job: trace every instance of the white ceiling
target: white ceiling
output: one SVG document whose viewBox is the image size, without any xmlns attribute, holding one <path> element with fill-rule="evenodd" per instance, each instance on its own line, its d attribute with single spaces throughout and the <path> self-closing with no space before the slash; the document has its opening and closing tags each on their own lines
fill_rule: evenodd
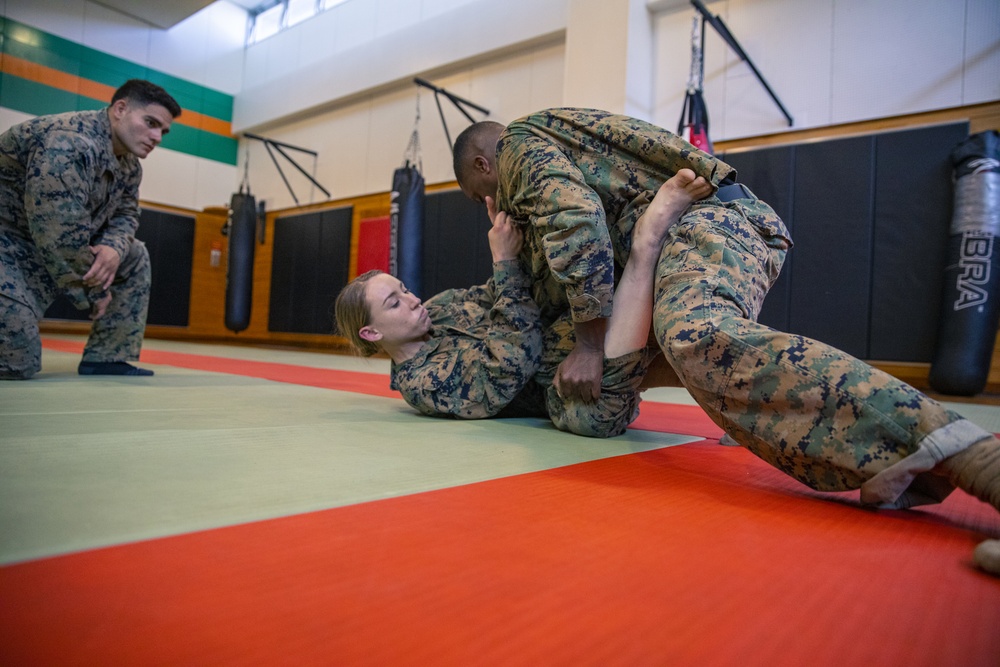
<svg viewBox="0 0 1000 667">
<path fill-rule="evenodd" d="M 94 0 L 94 2 L 159 28 L 168 29 L 216 1 L 214 0 Z M 224 0 L 251 11 L 267 1 L 261 0 Z"/>
</svg>

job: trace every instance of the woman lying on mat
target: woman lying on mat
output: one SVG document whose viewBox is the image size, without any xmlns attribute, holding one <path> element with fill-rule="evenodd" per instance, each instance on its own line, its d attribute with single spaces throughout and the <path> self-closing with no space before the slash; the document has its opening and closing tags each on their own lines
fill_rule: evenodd
<svg viewBox="0 0 1000 667">
<path fill-rule="evenodd" d="M 476 419 L 498 416 L 548 416 L 559 429 L 598 438 L 620 435 L 638 414 L 639 392 L 651 384 L 642 384 L 658 349 L 647 349 L 652 315 L 654 269 L 669 228 L 692 202 L 710 194 L 712 186 L 686 169 L 666 182 L 635 226 L 631 254 L 618 285 L 605 339 L 604 369 L 600 397 L 590 402 L 561 399 L 559 389 L 558 366 L 575 345 L 573 322 L 568 313 L 543 329 L 531 292 L 531 282 L 518 257 L 524 240 L 520 228 L 487 200 L 492 226 L 489 235 L 494 274 L 486 285 L 445 291 L 423 303 L 397 279 L 378 270 L 356 277 L 338 296 L 335 309 L 338 329 L 361 355 L 370 356 L 381 351 L 391 358 L 391 387 L 400 391 L 407 403 L 424 414 Z M 680 386 L 671 370 L 664 364 L 657 371 L 657 384 Z"/>
<path fill-rule="evenodd" d="M 377 269 L 361 275 L 348 284 L 337 297 L 335 311 L 338 329 L 363 357 L 385 352 L 391 359 L 391 387 L 400 391 L 411 406 L 428 415 L 450 415 L 471 420 L 498 415 L 525 387 L 538 368 L 543 343 L 539 312 L 530 294 L 530 281 L 517 258 L 523 240 L 520 231 L 504 217 L 494 223 L 488 235 L 493 261 L 493 276 L 485 285 L 444 291 L 424 304 L 398 279 Z"/>
</svg>

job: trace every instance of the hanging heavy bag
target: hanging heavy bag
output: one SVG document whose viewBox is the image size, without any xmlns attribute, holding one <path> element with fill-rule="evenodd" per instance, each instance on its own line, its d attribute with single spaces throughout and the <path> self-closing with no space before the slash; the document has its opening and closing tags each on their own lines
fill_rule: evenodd
<svg viewBox="0 0 1000 667">
<path fill-rule="evenodd" d="M 677 131 L 679 136 L 701 150 L 710 154 L 715 153 L 709 136 L 709 122 L 707 106 L 703 96 L 703 52 L 704 24 L 700 15 L 696 15 L 693 20 L 692 29 L 692 57 L 690 74 Z"/>
<path fill-rule="evenodd" d="M 228 256 L 225 311 L 225 327 L 237 333 L 249 327 L 251 311 L 254 257 L 257 228 L 257 211 L 254 197 L 250 193 L 241 191 L 232 195 L 230 210 L 230 217 L 226 227 L 228 238 Z"/>
<path fill-rule="evenodd" d="M 714 154 L 714 149 L 708 134 L 708 111 L 701 90 L 695 89 L 688 89 L 685 98 L 682 117 L 679 123 L 678 135 L 699 149 L 710 154 Z"/>
<path fill-rule="evenodd" d="M 976 134 L 956 147 L 951 156 L 955 174 L 955 197 L 938 339 L 929 377 L 931 388 L 945 394 L 970 396 L 983 391 L 989 373 L 1000 312 L 997 301 L 1000 296 L 1000 248 L 997 243 L 1000 232 L 1000 132 L 989 131 Z"/>
<path fill-rule="evenodd" d="M 390 252 L 390 273 L 398 278 L 412 293 L 422 296 L 422 241 L 423 237 L 425 186 L 423 177 L 417 167 L 406 161 L 404 166 L 394 171 L 390 202 L 390 223 L 391 227 Z"/>
</svg>

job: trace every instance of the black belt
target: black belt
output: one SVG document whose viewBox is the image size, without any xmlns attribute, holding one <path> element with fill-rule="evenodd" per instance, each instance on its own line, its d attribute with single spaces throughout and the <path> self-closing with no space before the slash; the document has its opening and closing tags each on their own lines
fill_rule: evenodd
<svg viewBox="0 0 1000 667">
<path fill-rule="evenodd" d="M 751 191 L 742 184 L 737 182 L 731 182 L 723 181 L 717 191 L 716 196 L 720 201 L 724 203 L 739 199 L 747 198 L 754 199 L 755 197 Z"/>
</svg>

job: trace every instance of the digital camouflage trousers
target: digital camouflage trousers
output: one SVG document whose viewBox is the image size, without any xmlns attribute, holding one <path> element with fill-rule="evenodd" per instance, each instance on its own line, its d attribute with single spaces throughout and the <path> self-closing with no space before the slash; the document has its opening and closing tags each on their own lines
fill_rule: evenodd
<svg viewBox="0 0 1000 667">
<path fill-rule="evenodd" d="M 756 322 L 765 295 L 778 274 L 790 243 L 786 227 L 769 206 L 753 198 L 739 199 L 721 206 L 715 198 L 696 203 L 674 228 L 663 249 L 657 274 L 653 328 L 664 354 L 696 401 L 735 441 L 771 465 L 815 489 L 825 491 L 862 490 L 861 502 L 886 507 L 903 507 L 942 500 L 953 488 L 945 478 L 930 472 L 939 461 L 990 435 L 910 386 L 833 347 L 802 336 L 779 332 Z"/>
<path fill-rule="evenodd" d="M 83 360 L 96 362 L 131 361 L 138 359 L 144 333 L 149 299 L 151 277 L 149 255 L 145 245 L 139 241 L 133 241 L 119 267 L 110 291 L 112 298 L 105 314 L 94 322 L 83 354 Z M 34 293 L 36 304 L 29 305 L 0 294 L 0 379 L 29 379 L 41 369 L 41 343 L 38 320 L 55 298 L 55 293 L 46 290 L 43 294 Z M 25 282 L 22 271 L 45 271 L 43 266 L 35 264 L 26 267 L 19 264 L 4 267 L 4 280 Z"/>
</svg>

